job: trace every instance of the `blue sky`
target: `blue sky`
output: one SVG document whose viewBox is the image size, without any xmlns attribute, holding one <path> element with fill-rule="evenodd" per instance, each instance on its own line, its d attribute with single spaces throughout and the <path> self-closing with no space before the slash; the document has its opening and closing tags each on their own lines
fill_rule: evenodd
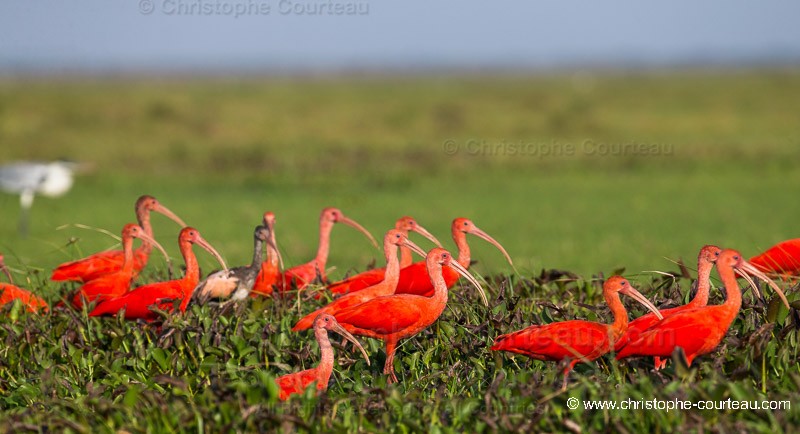
<svg viewBox="0 0 800 434">
<path fill-rule="evenodd" d="M 308 70 L 422 68 L 518 68 L 587 65 L 621 66 L 640 64 L 660 66 L 705 61 L 747 64 L 759 59 L 791 64 L 800 62 L 800 1 L 713 0 L 660 2 L 636 1 L 581 2 L 573 1 L 480 1 L 294 0 L 3 0 L 0 4 L 0 71 L 72 71 L 257 70 L 274 71 L 304 69 Z M 363 15 L 313 15 L 294 9 L 324 4 L 356 5 Z"/>
</svg>

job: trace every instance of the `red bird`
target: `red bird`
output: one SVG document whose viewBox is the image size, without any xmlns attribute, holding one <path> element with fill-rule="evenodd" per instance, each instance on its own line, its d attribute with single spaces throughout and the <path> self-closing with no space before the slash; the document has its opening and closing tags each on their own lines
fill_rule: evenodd
<svg viewBox="0 0 800 434">
<path fill-rule="evenodd" d="M 384 280 L 386 268 L 376 268 L 350 277 L 344 280 L 329 285 L 328 289 L 334 294 L 345 294 L 351 291 L 351 287 L 356 291 L 372 286 Z M 424 228 L 417 223 L 411 216 L 405 216 L 396 221 L 395 229 L 402 231 L 407 237 L 410 231 L 416 232 L 424 236 L 433 242 L 439 247 L 442 247 L 440 242 Z M 401 245 L 400 250 L 400 269 L 407 267 L 412 264 L 413 260 L 410 248 Z"/>
<path fill-rule="evenodd" d="M 57 267 L 52 273 L 51 280 L 56 281 L 72 281 L 87 282 L 104 274 L 117 271 L 121 268 L 124 261 L 124 252 L 120 250 L 113 250 L 98 253 L 83 259 L 62 264 Z M 150 239 L 154 238 L 150 221 L 150 211 L 156 211 L 170 218 L 183 227 L 187 226 L 182 220 L 151 196 L 144 195 L 137 200 L 135 208 L 138 222 Z M 152 248 L 152 244 L 144 241 L 134 254 L 134 273 L 138 273 L 146 265 Z"/>
<path fill-rule="evenodd" d="M 319 245 L 316 257 L 308 263 L 290 268 L 283 273 L 280 291 L 285 291 L 291 289 L 293 285 L 299 290 L 303 289 L 310 284 L 319 278 L 323 282 L 327 281 L 325 268 L 329 251 L 330 235 L 334 224 L 340 222 L 355 228 L 364 234 L 369 238 L 373 245 L 377 247 L 377 243 L 370 233 L 364 228 L 356 222 L 344 216 L 340 210 L 335 208 L 324 208 L 320 217 L 320 238 Z"/>
<path fill-rule="evenodd" d="M 783 241 L 779 243 L 760 254 L 750 259 L 750 263 L 763 272 L 781 275 L 800 275 L 800 238 Z"/>
<path fill-rule="evenodd" d="M 279 399 L 284 400 L 289 398 L 291 394 L 302 394 L 308 386 L 315 382 L 318 392 L 326 391 L 333 367 L 333 350 L 327 334 L 328 330 L 336 332 L 340 334 L 360 349 L 368 365 L 371 363 L 366 352 L 358 340 L 340 325 L 333 316 L 326 314 L 320 314 L 314 321 L 313 325 L 315 336 L 320 348 L 321 356 L 321 362 L 317 367 L 299 372 L 282 376 L 276 379 L 280 392 Z"/>
<path fill-rule="evenodd" d="M 387 265 L 384 279 L 376 284 L 366 289 L 345 295 L 304 317 L 293 327 L 292 331 L 298 331 L 308 329 L 318 315 L 324 313 L 333 315 L 342 310 L 365 302 L 375 298 L 393 294 L 396 288 L 399 279 L 400 267 L 397 254 L 397 247 L 406 247 L 425 257 L 425 252 L 407 238 L 407 232 L 399 229 L 392 229 L 387 232 L 384 239 L 384 253 Z"/>
<path fill-rule="evenodd" d="M 13 302 L 15 300 L 19 300 L 26 308 L 30 312 L 35 312 L 42 308 L 45 311 L 49 310 L 47 303 L 44 300 L 28 291 L 21 288 L 13 284 L 13 278 L 4 261 L 3 255 L 0 253 L 0 267 L 7 277 L 10 283 L 0 283 L 0 306 Z"/>
<path fill-rule="evenodd" d="M 697 357 L 711 352 L 718 346 L 741 308 L 741 292 L 737 282 L 735 273 L 748 273 L 770 283 L 771 282 L 766 276 L 744 260 L 739 252 L 731 249 L 722 250 L 717 262 L 717 269 L 726 290 L 727 298 L 723 304 L 696 308 L 674 314 L 643 331 L 637 339 L 628 343 L 617 352 L 616 359 L 637 356 L 648 356 L 669 357 L 678 346 L 686 353 L 686 359 L 688 366 Z M 773 287 L 784 298 L 783 294 L 773 281 Z"/>
<path fill-rule="evenodd" d="M 186 265 L 185 275 L 182 279 L 150 284 L 139 287 L 119 297 L 102 302 L 88 315 L 93 316 L 113 315 L 124 309 L 124 315 L 126 319 L 144 319 L 151 322 L 159 316 L 149 308 L 154 306 L 166 311 L 173 311 L 174 301 L 180 301 L 180 311 L 184 312 L 189 302 L 193 291 L 199 282 L 200 272 L 196 257 L 192 250 L 192 245 L 196 244 L 204 248 L 216 258 L 224 269 L 228 269 L 223 259 L 215 249 L 206 241 L 202 237 L 198 231 L 190 226 L 181 230 L 179 237 L 179 246 Z"/>
<path fill-rule="evenodd" d="M 466 218 L 457 218 L 452 221 L 451 230 L 453 239 L 458 248 L 458 263 L 463 269 L 468 269 L 471 261 L 470 250 L 466 240 L 466 234 L 471 234 L 483 239 L 497 247 L 503 254 L 509 263 L 513 266 L 511 258 L 502 246 L 495 240 L 479 228 L 470 220 Z M 417 262 L 401 270 L 399 282 L 395 294 L 413 294 L 430 297 L 435 292 L 431 280 L 428 276 L 425 262 Z M 445 266 L 442 270 L 447 289 L 453 287 L 460 276 L 451 266 Z M 351 291 L 356 290 L 351 287 Z"/>
<path fill-rule="evenodd" d="M 255 282 L 253 289 L 250 293 L 250 297 L 256 297 L 260 295 L 269 296 L 278 285 L 281 277 L 282 261 L 277 245 L 275 231 L 275 225 L 276 221 L 274 213 L 267 211 L 263 217 L 263 225 L 269 229 L 270 233 L 270 243 L 267 243 L 267 260 L 262 263 L 261 268 Z"/>
<path fill-rule="evenodd" d="M 442 273 L 445 266 L 451 267 L 466 278 L 477 287 L 485 304 L 488 305 L 485 293 L 479 283 L 469 273 L 466 269 L 453 260 L 451 254 L 442 248 L 434 248 L 427 254 L 426 261 L 430 278 L 435 289 L 433 297 L 427 297 L 411 294 L 397 294 L 375 298 L 364 303 L 339 311 L 334 315 L 339 323 L 352 334 L 383 340 L 386 345 L 386 360 L 383 374 L 387 374 L 389 383 L 398 382 L 394 369 L 394 358 L 397 345 L 400 340 L 413 336 L 432 325 L 440 316 L 447 304 L 448 292 Z"/>
<path fill-rule="evenodd" d="M 544 325 L 534 325 L 516 332 L 499 336 L 490 349 L 496 351 L 507 351 L 525 355 L 538 360 L 555 361 L 567 360 L 569 362 L 563 373 L 564 376 L 562 390 L 566 390 L 568 374 L 578 362 L 590 362 L 612 350 L 616 341 L 625 333 L 628 323 L 627 313 L 620 299 L 619 294 L 630 296 L 653 312 L 656 316 L 660 315 L 655 306 L 633 287 L 622 276 L 612 276 L 603 284 L 603 295 L 614 317 L 613 324 L 604 324 L 582 320 L 563 321 Z"/>
<path fill-rule="evenodd" d="M 673 308 L 660 310 L 662 317 L 666 318 L 674 314 L 691 309 L 706 306 L 708 302 L 710 285 L 710 277 L 711 271 L 719 256 L 722 250 L 718 247 L 713 245 L 706 245 L 701 250 L 698 256 L 698 267 L 697 290 L 693 299 L 685 305 Z M 660 319 L 654 313 L 649 313 L 635 319 L 628 324 L 627 332 L 616 342 L 615 350 L 618 351 L 629 342 L 637 339 L 642 332 L 657 323 Z M 656 371 L 666 366 L 667 360 L 656 356 L 654 362 Z"/>
<path fill-rule="evenodd" d="M 85 302 L 101 301 L 120 296 L 128 291 L 136 274 L 134 270 L 134 260 L 133 239 L 138 238 L 145 242 L 155 246 L 161 251 L 168 260 L 168 255 L 161 245 L 152 238 L 138 225 L 131 223 L 124 225 L 122 231 L 122 242 L 124 257 L 122 267 L 117 271 L 107 273 L 82 285 L 72 298 L 72 305 L 79 310 Z"/>
</svg>

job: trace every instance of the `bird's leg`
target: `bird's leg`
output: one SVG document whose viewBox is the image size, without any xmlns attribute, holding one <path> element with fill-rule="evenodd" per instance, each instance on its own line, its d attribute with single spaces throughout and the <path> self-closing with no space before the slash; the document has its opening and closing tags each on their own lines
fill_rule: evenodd
<svg viewBox="0 0 800 434">
<path fill-rule="evenodd" d="M 654 359 L 654 369 L 657 371 L 666 367 L 666 359 L 662 359 L 661 357 L 655 356 Z"/>
<path fill-rule="evenodd" d="M 386 360 L 383 373 L 389 376 L 388 381 L 386 381 L 390 384 L 399 382 L 395 374 L 394 369 L 393 362 L 396 349 L 396 342 L 392 340 L 386 340 Z"/>
<path fill-rule="evenodd" d="M 567 390 L 568 375 L 571 370 L 578 361 L 577 359 L 570 361 L 568 365 L 564 368 L 563 375 L 563 380 L 561 390 L 562 392 Z"/>
</svg>

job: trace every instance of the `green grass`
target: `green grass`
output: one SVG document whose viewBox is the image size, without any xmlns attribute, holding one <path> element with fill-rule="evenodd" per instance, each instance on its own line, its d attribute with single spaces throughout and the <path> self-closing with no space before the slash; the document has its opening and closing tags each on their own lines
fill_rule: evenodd
<svg viewBox="0 0 800 434">
<path fill-rule="evenodd" d="M 696 372 L 654 374 L 646 362 L 617 365 L 609 359 L 575 369 L 571 392 L 548 399 L 560 377 L 556 365 L 490 354 L 485 345 L 498 335 L 534 323 L 569 318 L 610 319 L 589 276 L 624 268 L 654 301 L 678 300 L 689 284 L 653 286 L 647 270 L 672 270 L 678 257 L 690 262 L 706 242 L 737 248 L 748 257 L 781 240 L 798 237 L 800 136 L 800 74 L 797 70 L 542 76 L 294 79 L 0 80 L 0 138 L 3 161 L 65 157 L 94 164 L 63 199 L 36 198 L 29 238 L 17 235 L 18 198 L 0 194 L 0 247 L 19 282 L 54 302 L 67 288 L 45 281 L 54 265 L 116 244 L 109 236 L 69 225 L 83 224 L 115 232 L 132 219 L 136 197 L 150 193 L 200 231 L 234 265 L 249 263 L 252 228 L 266 209 L 277 212 L 279 244 L 289 265 L 309 260 L 316 248 L 318 213 L 323 206 L 337 206 L 379 237 L 399 216 L 411 214 L 449 246 L 449 224 L 454 217 L 466 216 L 508 248 L 519 274 L 513 272 L 496 250 L 479 239 L 470 239 L 476 272 L 487 277 L 510 273 L 519 305 L 510 310 L 510 294 L 499 300 L 499 280 L 489 286 L 496 300 L 490 313 L 457 295 L 436 327 L 403 345 L 398 363 L 402 384 L 384 389 L 381 350 L 371 343 L 372 369 L 345 353 L 328 396 L 275 404 L 269 378 L 316 363 L 316 346 L 288 331 L 298 312 L 270 302 L 256 303 L 240 315 L 218 317 L 205 309 L 169 321 L 163 330 L 57 313 L 40 317 L 24 315 L 6 320 L 0 329 L 0 419 L 14 429 L 46 422 L 58 430 L 98 425 L 112 430 L 150 431 L 210 429 L 307 426 L 313 430 L 383 430 L 500 428 L 563 431 L 572 420 L 588 430 L 664 431 L 684 425 L 699 429 L 777 431 L 798 422 L 797 412 L 570 412 L 564 405 L 568 396 L 616 399 L 630 396 L 695 399 L 762 395 L 798 401 L 797 336 L 791 318 L 777 321 L 764 340 L 753 334 L 766 321 L 763 307 L 746 308 L 719 353 L 697 360 Z M 382 258 L 356 231 L 336 227 L 329 264 L 333 278 Z M 661 155 L 588 155 L 582 145 L 586 143 L 655 145 Z M 493 152 L 499 146 L 522 143 L 540 149 L 574 146 L 572 155 L 545 156 Z M 565 269 L 586 278 L 576 283 L 530 283 L 542 268 Z M 176 225 L 156 215 L 155 235 L 177 258 Z M 163 260 L 157 259 L 141 281 L 163 278 Z M 174 327 L 185 343 L 158 338 Z M 448 139 L 460 146 L 454 156 L 444 151 Z M 214 259 L 201 253 L 200 264 L 209 271 Z M 474 153 L 474 143 L 486 143 L 490 152 Z M 599 307 L 588 311 L 579 302 Z"/>
<path fill-rule="evenodd" d="M 698 360 L 690 372 L 675 368 L 675 364 L 656 374 L 649 359 L 618 363 L 609 357 L 575 368 L 567 393 L 557 393 L 561 379 L 559 365 L 493 353 L 487 347 L 497 335 L 529 325 L 577 317 L 606 322 L 611 320 L 598 285 L 590 280 L 498 278 L 488 283 L 492 308 L 480 306 L 475 289 L 455 289 L 444 315 L 430 329 L 402 343 L 395 364 L 401 384 L 388 386 L 381 372 L 384 356 L 380 343 L 371 341 L 366 345 L 373 364 L 369 368 L 356 352 L 336 348 L 337 365 L 327 394 L 317 398 L 310 393 L 285 403 L 276 402 L 275 376 L 314 366 L 320 357 L 309 333 L 292 333 L 289 328 L 300 316 L 291 301 L 256 300 L 222 316 L 216 308 L 195 307 L 184 316 L 166 317 L 162 327 L 144 326 L 115 319 L 88 319 L 84 312 L 58 311 L 41 316 L 21 314 L 15 305 L 3 309 L 9 317 L 0 328 L 0 408 L 4 409 L 0 430 L 62 430 L 102 432 L 233 431 L 249 432 L 272 429 L 322 431 L 432 431 L 450 432 L 504 430 L 565 431 L 571 422 L 587 431 L 667 432 L 683 427 L 696 431 L 784 431 L 800 422 L 798 383 L 797 320 L 787 316 L 785 309 L 766 325 L 767 309 L 748 301 L 719 350 Z M 790 401 L 791 410 L 755 411 L 571 410 L 565 404 L 571 396 L 583 400 L 640 400 L 687 401 L 763 400 Z M 638 281 L 639 288 L 657 300 L 680 302 L 689 281 L 665 279 Z M 304 312 L 325 301 L 306 300 Z M 711 302 L 721 302 L 717 292 Z M 635 316 L 643 309 L 633 306 Z"/>
<path fill-rule="evenodd" d="M 796 225 L 800 172 L 795 163 L 800 155 L 800 127 L 795 118 L 800 98 L 800 75 L 793 71 L 725 73 L 691 73 L 594 76 L 589 87 L 571 77 L 290 80 L 0 81 L 0 137 L 4 144 L 4 160 L 66 157 L 93 163 L 96 170 L 79 178 L 73 190 L 63 199 L 38 198 L 33 210 L 33 235 L 24 241 L 16 234 L 17 198 L 0 195 L 0 250 L 15 253 L 24 266 L 50 268 L 65 260 L 114 244 L 108 237 L 82 230 L 54 230 L 62 225 L 80 223 L 116 232 L 133 218 L 131 207 L 139 194 L 151 193 L 197 228 L 233 263 L 245 263 L 250 253 L 249 232 L 265 209 L 277 212 L 279 241 L 291 261 L 305 261 L 315 252 L 317 216 L 321 207 L 335 205 L 364 224 L 378 237 L 399 215 L 410 214 L 446 241 L 452 217 L 467 216 L 505 245 L 523 270 L 551 267 L 570 269 L 586 274 L 619 266 L 638 272 L 668 265 L 662 258 L 693 257 L 699 246 L 711 242 L 737 247 L 748 256 L 781 240 L 798 236 Z M 488 143 L 570 144 L 576 148 L 573 156 L 471 155 L 467 143 L 471 140 Z M 335 229 L 331 265 L 343 270 L 362 266 L 379 255 L 349 229 Z M 668 147 L 668 155 L 590 156 L 581 151 L 585 141 L 612 144 L 640 143 Z M 508 270 L 499 255 L 475 241 L 476 257 L 490 271 Z M 157 237 L 167 245 L 177 229 L 156 217 Z M 442 150 L 445 140 L 455 140 L 462 150 L 452 157 Z M 80 238 L 76 245 L 60 250 L 72 237 Z"/>
</svg>

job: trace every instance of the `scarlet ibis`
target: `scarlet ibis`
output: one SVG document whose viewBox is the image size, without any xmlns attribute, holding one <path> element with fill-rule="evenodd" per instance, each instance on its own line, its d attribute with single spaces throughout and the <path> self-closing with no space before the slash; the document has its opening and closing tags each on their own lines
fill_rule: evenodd
<svg viewBox="0 0 800 434">
<path fill-rule="evenodd" d="M 234 300 L 240 300 L 246 298 L 252 289 L 262 266 L 264 243 L 272 243 L 271 236 L 268 227 L 260 225 L 255 228 L 253 236 L 254 240 L 253 258 L 250 265 L 232 268 L 215 272 L 206 277 L 195 290 L 193 297 L 202 303 L 211 298 L 226 298 L 230 297 Z"/>
<path fill-rule="evenodd" d="M 124 226 L 121 233 L 124 256 L 122 267 L 117 271 L 107 273 L 82 285 L 72 298 L 72 305 L 79 309 L 83 306 L 84 302 L 100 301 L 117 297 L 128 291 L 136 274 L 134 270 L 134 260 L 133 239 L 138 238 L 158 248 L 168 260 L 168 255 L 161 245 L 151 237 L 137 224 L 129 223 Z"/>
<path fill-rule="evenodd" d="M 58 197 L 63 195 L 73 186 L 73 172 L 88 169 L 88 165 L 66 161 L 43 162 L 17 162 L 0 166 L 0 189 L 9 193 L 20 195 L 21 212 L 19 230 L 23 236 L 27 235 L 29 210 L 32 206 L 35 194 L 39 194 L 49 197 Z"/>
<path fill-rule="evenodd" d="M 582 320 L 563 321 L 544 325 L 534 325 L 513 333 L 502 335 L 495 340 L 491 350 L 498 351 L 506 351 L 525 355 L 538 360 L 555 361 L 565 360 L 569 362 L 563 373 L 563 381 L 562 390 L 566 389 L 568 374 L 578 362 L 590 362 L 612 350 L 616 341 L 625 333 L 628 325 L 628 316 L 619 294 L 627 295 L 644 305 L 657 316 L 661 315 L 653 304 L 638 291 L 622 276 L 612 276 L 603 284 L 603 295 L 614 317 L 613 324 L 604 324 Z"/>
<path fill-rule="evenodd" d="M 352 293 L 346 294 L 303 318 L 291 330 L 296 331 L 308 329 L 319 314 L 323 313 L 335 315 L 339 311 L 365 302 L 378 297 L 394 294 L 399 278 L 400 266 L 397 254 L 397 247 L 406 247 L 424 257 L 426 253 L 407 238 L 407 234 L 404 230 L 392 229 L 387 232 L 384 239 L 384 253 L 387 265 L 384 279 L 371 287 Z"/>
<path fill-rule="evenodd" d="M 365 288 L 370 287 L 382 281 L 386 270 L 385 268 L 376 268 L 350 277 L 344 280 L 329 285 L 330 292 L 334 294 L 345 294 L 351 291 L 358 291 Z M 442 244 L 427 230 L 417 223 L 415 219 L 409 216 L 404 216 L 396 221 L 395 229 L 403 231 L 407 237 L 410 231 L 416 232 L 424 236 L 433 242 L 440 248 Z M 412 264 L 413 260 L 410 249 L 405 246 L 400 246 L 400 269 L 404 268 Z"/>
<path fill-rule="evenodd" d="M 800 275 L 800 238 L 783 241 L 771 247 L 762 253 L 750 259 L 750 263 L 763 272 L 781 275 Z"/>
<path fill-rule="evenodd" d="M 313 328 L 321 353 L 321 362 L 317 367 L 299 372 L 282 376 L 276 379 L 280 392 L 279 399 L 284 400 L 289 398 L 291 394 L 300 394 L 310 385 L 315 382 L 318 392 L 326 391 L 333 367 L 333 350 L 327 334 L 328 330 L 338 333 L 359 348 L 368 366 L 370 362 L 367 353 L 358 340 L 338 323 L 334 316 L 327 314 L 321 314 L 313 321 Z"/>
<path fill-rule="evenodd" d="M 330 234 L 334 224 L 340 222 L 348 225 L 358 230 L 368 237 L 374 246 L 377 247 L 377 243 L 370 233 L 358 223 L 344 215 L 339 209 L 330 207 L 322 210 L 320 218 L 320 236 L 318 249 L 316 257 L 308 263 L 290 268 L 283 273 L 281 290 L 287 290 L 291 288 L 293 283 L 299 289 L 303 289 L 308 285 L 318 279 L 323 282 L 327 281 L 325 268 L 329 251 L 330 238 Z"/>
<path fill-rule="evenodd" d="M 707 306 L 709 297 L 710 279 L 711 271 L 719 256 L 722 250 L 718 247 L 713 245 L 706 245 L 700 251 L 698 257 L 698 267 L 697 290 L 695 295 L 691 301 L 685 305 L 673 308 L 658 310 L 664 318 L 689 309 Z M 628 324 L 627 332 L 615 343 L 615 350 L 617 351 L 630 341 L 638 339 L 640 333 L 655 324 L 660 320 L 654 313 L 649 313 L 635 319 Z M 666 366 L 666 360 L 656 356 L 654 362 L 656 371 Z"/>
<path fill-rule="evenodd" d="M 48 307 L 47 303 L 39 297 L 26 290 L 14 285 L 13 278 L 4 261 L 4 257 L 0 253 L 0 267 L 8 279 L 9 283 L 0 283 L 0 306 L 13 302 L 13 300 L 19 300 L 26 308 L 30 312 L 35 312 L 40 309 L 47 311 Z"/>
<path fill-rule="evenodd" d="M 470 220 L 466 218 L 457 218 L 452 221 L 451 230 L 452 236 L 458 249 L 458 263 L 465 269 L 469 268 L 471 259 L 469 246 L 466 240 L 466 234 L 471 234 L 479 237 L 490 243 L 500 250 L 512 267 L 513 263 L 507 252 L 496 240 L 480 229 Z M 417 262 L 401 270 L 396 294 L 415 294 L 425 296 L 431 296 L 434 291 L 432 283 L 427 274 L 425 262 Z M 459 278 L 459 274 L 449 267 L 443 267 L 444 280 L 447 288 L 451 288 Z"/>
<path fill-rule="evenodd" d="M 221 256 L 200 234 L 197 230 L 191 227 L 187 227 L 182 229 L 179 235 L 179 246 L 186 265 L 186 271 L 182 279 L 156 283 L 141 286 L 121 296 L 107 300 L 97 305 L 89 315 L 93 316 L 114 315 L 119 311 L 125 309 L 124 315 L 126 319 L 144 319 L 150 321 L 157 319 L 157 314 L 149 308 L 156 307 L 166 311 L 173 311 L 173 301 L 180 301 L 179 309 L 184 312 L 189 302 L 192 292 L 199 282 L 200 272 L 196 257 L 192 250 L 192 245 L 196 244 L 202 247 L 214 256 L 224 269 L 228 270 Z"/>
<path fill-rule="evenodd" d="M 339 323 L 352 334 L 383 340 L 386 345 L 386 360 L 383 374 L 387 374 L 389 383 L 398 382 L 394 369 L 394 358 L 397 345 L 400 340 L 413 336 L 427 328 L 437 320 L 445 308 L 448 297 L 448 292 L 443 275 L 443 267 L 449 266 L 476 286 L 485 304 L 488 304 L 483 288 L 469 272 L 452 258 L 451 254 L 442 248 L 434 248 L 428 252 L 426 259 L 429 275 L 434 287 L 434 296 L 428 297 L 412 294 L 397 294 L 374 298 L 364 303 L 341 310 L 334 315 Z"/>
<path fill-rule="evenodd" d="M 112 250 L 98 253 L 82 259 L 59 265 L 52 273 L 51 280 L 58 281 L 74 281 L 87 282 L 109 272 L 117 271 L 121 268 L 124 261 L 124 252 L 120 250 Z M 162 205 L 153 196 L 143 195 L 137 200 L 135 208 L 138 222 L 150 238 L 154 238 L 150 221 L 150 211 L 156 211 L 172 219 L 182 227 L 187 225 L 171 211 Z M 138 273 L 147 263 L 152 247 L 150 242 L 145 242 L 134 252 L 134 272 Z"/>
<path fill-rule="evenodd" d="M 737 282 L 735 272 L 747 273 L 766 281 L 771 282 L 764 274 L 743 259 L 738 250 L 726 249 L 721 252 L 717 261 L 717 270 L 726 290 L 727 298 L 723 304 L 689 309 L 672 315 L 641 332 L 638 339 L 630 341 L 617 352 L 616 359 L 637 356 L 648 356 L 669 357 L 677 347 L 683 348 L 688 366 L 697 357 L 713 351 L 722 340 L 741 307 L 741 292 Z M 779 287 L 772 282 L 771 286 L 785 299 Z"/>
<path fill-rule="evenodd" d="M 257 276 L 253 289 L 250 294 L 251 297 L 256 297 L 260 295 L 271 295 L 275 287 L 279 285 L 281 275 L 282 261 L 277 245 L 275 231 L 276 218 L 273 212 L 267 211 L 263 217 L 263 225 L 269 229 L 271 242 L 267 244 L 267 259 L 261 264 L 261 268 Z"/>
</svg>

